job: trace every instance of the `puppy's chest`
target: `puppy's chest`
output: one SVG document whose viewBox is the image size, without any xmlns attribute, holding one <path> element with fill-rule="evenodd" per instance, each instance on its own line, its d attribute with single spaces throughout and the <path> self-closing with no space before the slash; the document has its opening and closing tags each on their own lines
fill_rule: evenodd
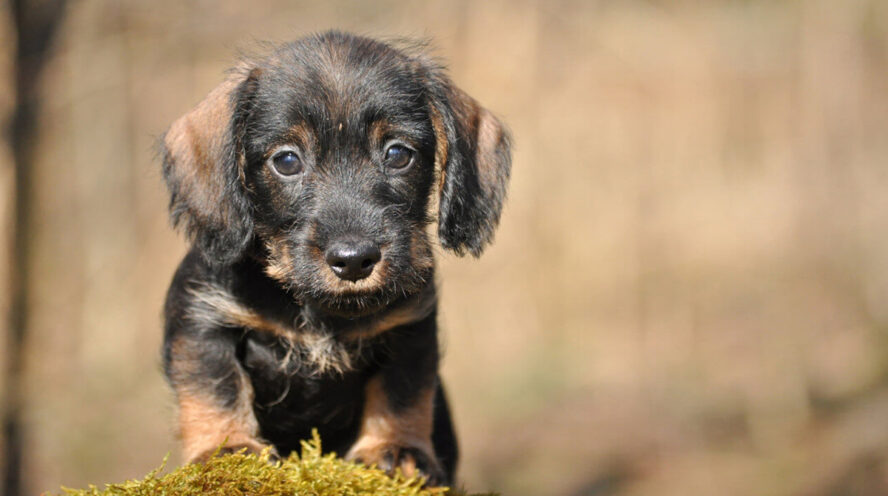
<svg viewBox="0 0 888 496">
<path fill-rule="evenodd" d="M 336 444 L 340 439 L 345 443 L 353 437 L 361 415 L 365 385 L 368 379 L 375 371 L 372 353 L 366 350 L 360 353 L 352 352 L 349 367 L 341 372 L 330 370 L 319 372 L 318 365 L 304 361 L 311 349 L 293 349 L 300 344 L 286 343 L 269 336 L 253 334 L 245 337 L 239 349 L 239 358 L 252 383 L 254 395 L 253 408 L 262 431 L 262 435 L 277 446 L 279 450 L 287 451 L 298 448 L 298 440 L 310 436 L 311 428 L 318 428 L 326 441 Z"/>
<path fill-rule="evenodd" d="M 256 389 L 270 386 L 270 389 L 291 388 L 295 387 L 310 392 L 316 387 L 328 386 L 343 382 L 344 378 L 372 373 L 373 364 L 378 362 L 380 354 L 375 351 L 379 347 L 377 342 L 367 343 L 344 339 L 329 334 L 313 333 L 295 333 L 290 338 L 259 332 L 246 332 L 238 346 L 237 356 L 254 383 Z"/>
</svg>

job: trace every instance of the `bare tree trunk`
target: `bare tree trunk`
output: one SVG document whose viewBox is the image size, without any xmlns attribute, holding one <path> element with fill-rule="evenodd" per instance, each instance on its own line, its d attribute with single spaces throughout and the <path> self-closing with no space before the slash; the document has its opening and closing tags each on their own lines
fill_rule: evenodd
<svg viewBox="0 0 888 496">
<path fill-rule="evenodd" d="M 31 265 L 32 241 L 33 233 L 30 216 L 33 209 L 33 191 L 32 176 L 38 131 L 40 81 L 51 42 L 64 14 L 65 0 L 9 0 L 17 43 L 14 59 L 14 108 L 7 136 L 10 141 L 15 171 L 12 242 L 10 254 L 10 306 L 8 322 L 7 372 L 5 376 L 5 401 L 3 414 L 4 452 L 3 495 L 16 496 L 22 492 L 22 412 L 24 401 L 24 355 L 28 322 L 29 272 Z"/>
</svg>

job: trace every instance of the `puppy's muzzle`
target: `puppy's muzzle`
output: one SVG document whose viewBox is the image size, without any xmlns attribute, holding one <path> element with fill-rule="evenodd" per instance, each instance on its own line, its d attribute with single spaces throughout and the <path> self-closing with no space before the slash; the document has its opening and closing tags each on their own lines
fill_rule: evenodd
<svg viewBox="0 0 888 496">
<path fill-rule="evenodd" d="M 381 250 L 377 244 L 367 239 L 356 240 L 352 239 L 336 240 L 328 247 L 325 253 L 325 260 L 333 272 L 341 279 L 354 282 L 367 277 L 372 273 L 376 265 L 381 259 Z"/>
</svg>

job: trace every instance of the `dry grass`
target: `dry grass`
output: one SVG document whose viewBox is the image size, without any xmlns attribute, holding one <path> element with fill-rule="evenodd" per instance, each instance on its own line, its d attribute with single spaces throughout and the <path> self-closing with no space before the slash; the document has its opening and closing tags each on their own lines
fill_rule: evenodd
<svg viewBox="0 0 888 496">
<path fill-rule="evenodd" d="M 458 82 L 512 125 L 516 143 L 514 181 L 497 243 L 478 263 L 443 255 L 441 277 L 446 355 L 444 369 L 463 446 L 462 477 L 468 488 L 509 494 L 744 495 L 886 494 L 888 486 L 888 167 L 888 5 L 877 0 L 662 2 L 651 1 L 331 2 L 138 2 L 93 0 L 75 3 L 49 74 L 41 151 L 34 326 L 29 354 L 28 479 L 31 491 L 136 477 L 153 467 L 160 455 L 174 448 L 171 401 L 158 370 L 161 299 L 184 246 L 166 224 L 164 195 L 151 149 L 154 136 L 217 83 L 236 52 L 256 39 L 282 40 L 333 26 L 374 34 L 432 36 Z M 6 109 L 6 88 L 0 83 L 0 109 Z"/>
</svg>

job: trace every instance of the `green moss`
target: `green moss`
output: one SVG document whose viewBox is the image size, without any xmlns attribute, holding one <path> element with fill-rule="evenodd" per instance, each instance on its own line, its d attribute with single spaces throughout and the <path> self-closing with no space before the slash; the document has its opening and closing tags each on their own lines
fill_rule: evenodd
<svg viewBox="0 0 888 496">
<path fill-rule="evenodd" d="M 421 488 L 422 480 L 400 476 L 390 477 L 380 470 L 346 461 L 332 454 L 322 455 L 320 438 L 315 431 L 312 440 L 303 443 L 301 456 L 294 453 L 286 459 L 272 463 L 267 452 L 260 455 L 239 453 L 213 457 L 207 463 L 185 465 L 165 475 L 159 475 L 166 463 L 166 457 L 160 467 L 151 472 L 143 480 L 107 485 L 103 491 L 94 486 L 84 490 L 63 489 L 65 495 L 92 496 L 133 496 L 246 495 L 257 496 L 286 494 L 313 496 L 370 494 L 384 496 L 459 496 L 465 494 L 445 488 Z"/>
</svg>

